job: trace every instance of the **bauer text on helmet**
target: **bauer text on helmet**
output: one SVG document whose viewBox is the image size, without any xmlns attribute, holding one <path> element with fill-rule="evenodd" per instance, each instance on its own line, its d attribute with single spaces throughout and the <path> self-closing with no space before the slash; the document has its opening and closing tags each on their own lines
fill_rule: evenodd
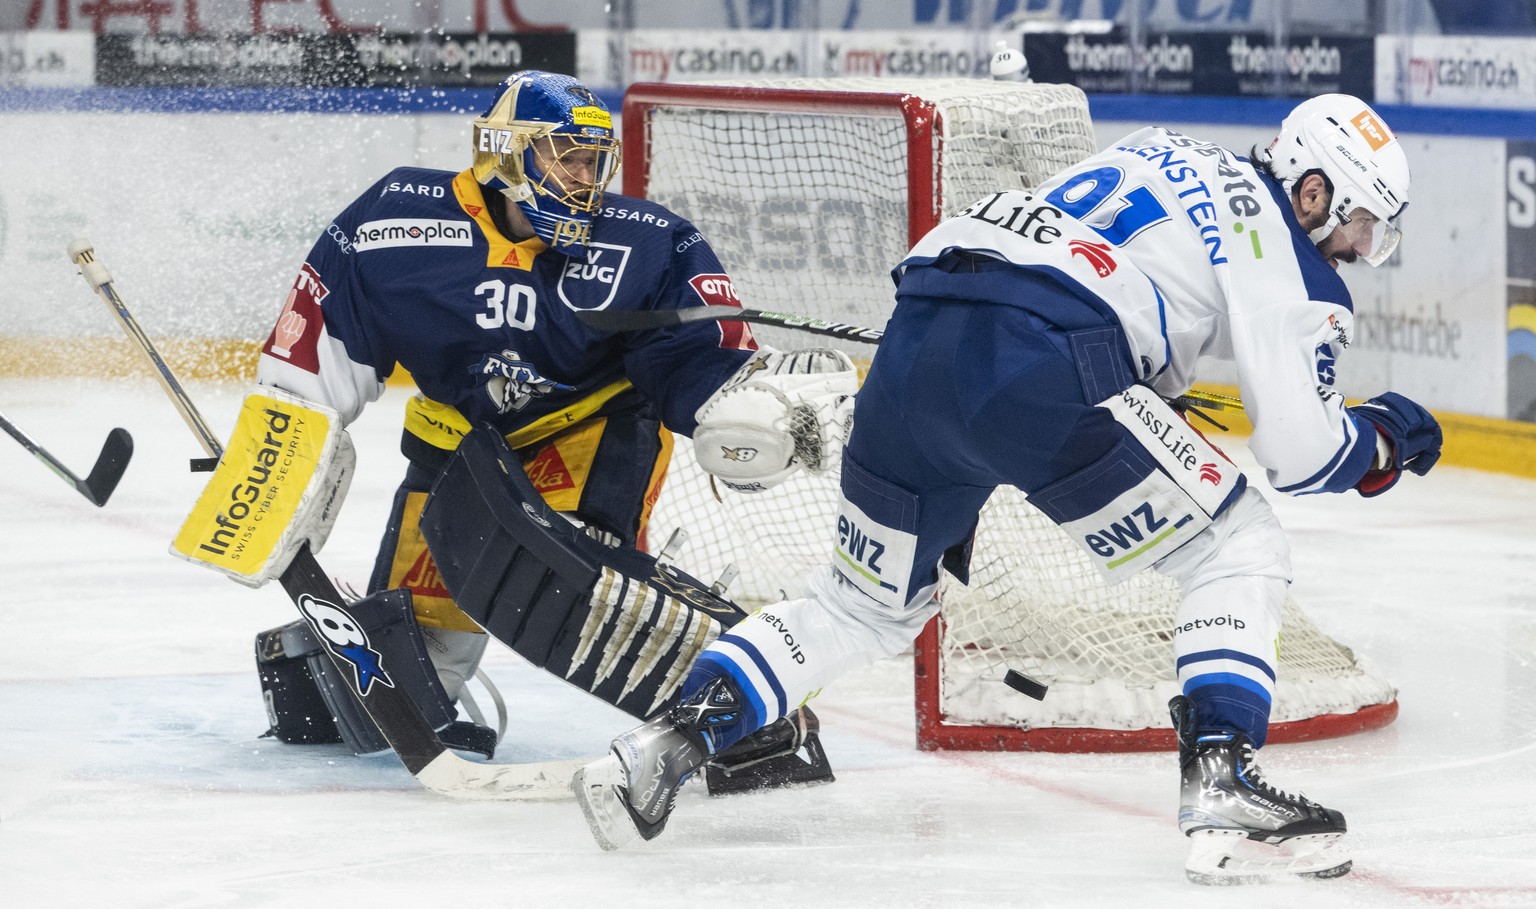
<svg viewBox="0 0 1536 909">
<path fill-rule="evenodd" d="M 474 175 L 486 188 L 500 191 L 517 205 L 538 236 L 560 252 L 578 252 L 589 244 L 591 217 L 601 206 L 603 194 L 618 166 L 619 148 L 607 106 L 572 76 L 524 70 L 509 76 L 489 110 L 474 121 Z"/>
<path fill-rule="evenodd" d="M 1389 258 L 1401 239 L 1398 220 L 1407 205 L 1410 177 L 1408 162 L 1401 143 L 1377 113 L 1361 99 L 1341 94 L 1324 94 L 1301 103 L 1285 119 L 1277 136 L 1263 153 L 1264 160 L 1289 192 L 1308 173 L 1319 172 L 1328 180 L 1332 194 L 1328 222 L 1310 233 L 1314 243 L 1320 243 L 1338 230 L 1360 257 L 1377 266 Z"/>
</svg>

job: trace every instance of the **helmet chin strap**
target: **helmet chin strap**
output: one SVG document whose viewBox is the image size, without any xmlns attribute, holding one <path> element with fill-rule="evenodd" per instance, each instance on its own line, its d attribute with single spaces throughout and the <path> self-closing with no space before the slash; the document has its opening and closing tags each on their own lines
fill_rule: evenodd
<svg viewBox="0 0 1536 909">
<path fill-rule="evenodd" d="M 1323 225 L 1309 231 L 1308 236 L 1315 245 L 1319 245 L 1327 239 L 1335 229 L 1339 228 L 1342 224 L 1343 209 L 1348 204 L 1347 200 L 1335 205 L 1329 209 L 1328 218 Z"/>
<path fill-rule="evenodd" d="M 1308 236 L 1315 245 L 1320 245 L 1341 225 L 1337 213 L 1330 213 L 1328 220 L 1321 226 L 1308 232 Z"/>
</svg>

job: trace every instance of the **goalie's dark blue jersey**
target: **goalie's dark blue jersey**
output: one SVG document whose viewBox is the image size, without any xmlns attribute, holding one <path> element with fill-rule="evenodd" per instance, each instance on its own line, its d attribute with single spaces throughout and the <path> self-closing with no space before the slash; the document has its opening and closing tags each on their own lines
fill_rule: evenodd
<svg viewBox="0 0 1536 909">
<path fill-rule="evenodd" d="M 643 333 L 608 335 L 579 322 L 576 311 L 604 309 L 668 309 L 710 304 L 740 304 L 714 253 L 690 222 L 649 201 L 609 194 L 593 220 L 590 245 L 582 258 L 560 255 L 536 238 L 513 243 L 495 227 L 480 186 L 469 173 L 402 167 L 388 174 L 344 210 L 312 247 L 259 361 L 258 380 L 334 407 L 347 423 L 382 392 L 383 380 L 398 364 L 408 370 L 426 398 L 454 408 L 471 422 L 488 421 L 508 434 L 540 422 L 573 421 L 593 412 L 593 404 L 626 390 L 626 381 L 651 401 L 670 429 L 691 435 L 695 411 L 744 362 L 755 345 L 744 323 L 703 322 Z M 514 397 L 505 414 L 485 389 L 487 365 L 539 391 Z"/>
</svg>

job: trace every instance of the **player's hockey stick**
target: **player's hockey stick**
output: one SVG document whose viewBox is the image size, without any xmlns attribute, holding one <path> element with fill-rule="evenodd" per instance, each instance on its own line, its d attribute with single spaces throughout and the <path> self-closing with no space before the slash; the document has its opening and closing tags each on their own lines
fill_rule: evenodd
<svg viewBox="0 0 1536 909">
<path fill-rule="evenodd" d="M 740 321 L 785 327 L 852 341 L 878 344 L 884 331 L 799 315 L 719 305 L 707 305 L 679 309 L 624 311 L 592 310 L 577 311 L 578 318 L 597 329 L 613 332 L 642 331 L 700 321 Z"/>
<path fill-rule="evenodd" d="M 778 326 L 846 340 L 878 344 L 883 337 L 883 330 L 799 315 L 721 305 L 707 305 L 679 309 L 657 310 L 583 310 L 576 313 L 583 322 L 597 329 L 610 332 L 627 332 L 649 330 L 702 321 L 738 321 Z M 1192 390 L 1171 400 L 1174 406 L 1191 407 L 1240 412 L 1244 409 L 1240 398 L 1209 392 Z"/>
<path fill-rule="evenodd" d="M 82 480 L 45 449 L 39 445 L 5 417 L 0 414 L 0 428 L 14 438 L 54 472 L 70 484 L 91 503 L 99 507 L 105 504 L 123 476 L 133 451 L 132 437 L 125 429 L 115 428 L 110 432 L 90 472 Z"/>
<path fill-rule="evenodd" d="M 193 471 L 211 471 L 218 455 L 212 453 L 218 446 L 218 441 L 180 386 L 172 372 L 117 293 L 109 273 L 95 258 L 93 246 L 87 239 L 79 238 L 69 244 L 68 253 L 72 262 L 79 266 L 83 277 L 106 303 L 125 331 L 148 360 L 158 381 L 210 456 L 212 461 L 192 460 Z"/>
<path fill-rule="evenodd" d="M 1244 405 L 1239 397 L 1196 389 L 1192 389 L 1170 400 L 1170 404 L 1177 406 L 1244 413 Z"/>
<path fill-rule="evenodd" d="M 569 781 L 573 773 L 592 758 L 524 764 L 485 764 L 468 761 L 445 748 L 410 696 L 390 684 L 361 683 L 355 667 L 314 614 L 323 614 L 328 606 L 361 627 L 346 609 L 346 602 L 305 543 L 278 580 L 321 641 L 328 643 L 323 649 L 342 675 L 348 679 L 364 708 L 409 771 L 429 790 L 454 798 L 546 800 L 570 797 Z M 69 253 L 92 288 L 112 305 L 130 336 L 155 365 L 162 385 L 214 463 L 221 457 L 223 448 L 175 377 L 132 316 L 116 289 L 106 268 L 95 258 L 91 243 L 82 239 L 70 243 Z"/>
</svg>

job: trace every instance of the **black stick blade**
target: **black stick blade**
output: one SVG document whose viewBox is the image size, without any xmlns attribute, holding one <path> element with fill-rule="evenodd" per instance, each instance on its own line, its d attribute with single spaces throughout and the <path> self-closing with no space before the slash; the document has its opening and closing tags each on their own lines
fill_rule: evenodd
<svg viewBox="0 0 1536 909">
<path fill-rule="evenodd" d="M 133 442 L 130 434 L 124 428 L 114 428 L 109 434 L 96 461 L 87 477 L 76 485 L 78 490 L 90 501 L 99 507 L 106 503 L 122 478 L 133 453 Z"/>
</svg>

